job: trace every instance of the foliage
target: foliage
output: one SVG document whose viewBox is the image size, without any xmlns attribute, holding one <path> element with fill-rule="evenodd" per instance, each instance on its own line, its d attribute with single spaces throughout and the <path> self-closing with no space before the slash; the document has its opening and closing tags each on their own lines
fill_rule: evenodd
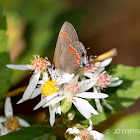
<svg viewBox="0 0 140 140">
<path fill-rule="evenodd" d="M 13 132 L 8 134 L 4 136 L 0 136 L 2 137 L 0 139 L 5 140 L 13 140 L 18 139 L 23 140 L 27 139 L 25 140 L 32 140 L 30 139 L 35 140 L 44 140 L 48 139 L 53 140 L 57 139 L 53 136 L 52 136 L 50 132 L 51 132 L 51 128 L 50 127 L 40 126 L 30 126 L 32 127 L 22 128 L 18 131 Z"/>
<path fill-rule="evenodd" d="M 7 63 L 10 63 L 9 53 L 8 55 L 7 50 L 7 40 L 6 29 L 7 31 L 6 24 L 6 17 L 2 15 L 2 13 L 0 10 L 0 80 L 1 78 L 0 83 L 1 88 L 0 91 L 0 99 L 3 99 L 5 97 L 5 93 L 9 90 L 10 86 L 10 79 L 11 73 L 10 71 L 12 70 L 7 69 L 6 66 Z"/>
</svg>

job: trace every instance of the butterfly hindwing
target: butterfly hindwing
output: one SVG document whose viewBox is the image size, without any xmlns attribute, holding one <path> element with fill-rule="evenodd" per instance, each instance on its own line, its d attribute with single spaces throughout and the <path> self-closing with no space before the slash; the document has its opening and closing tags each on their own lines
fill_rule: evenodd
<svg viewBox="0 0 140 140">
<path fill-rule="evenodd" d="M 84 46 L 81 42 L 77 41 L 75 41 L 73 42 L 69 45 L 67 49 L 64 50 L 59 60 L 60 61 L 59 65 L 59 69 L 69 73 L 73 73 L 77 68 L 81 66 L 83 58 L 85 57 L 86 51 Z"/>
</svg>

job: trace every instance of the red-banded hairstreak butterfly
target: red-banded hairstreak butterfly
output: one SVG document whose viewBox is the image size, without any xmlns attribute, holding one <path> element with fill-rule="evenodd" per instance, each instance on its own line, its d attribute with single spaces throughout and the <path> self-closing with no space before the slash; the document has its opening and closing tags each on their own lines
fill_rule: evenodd
<svg viewBox="0 0 140 140">
<path fill-rule="evenodd" d="M 59 34 L 56 46 L 53 60 L 56 68 L 57 68 L 67 73 L 72 73 L 82 65 L 85 64 L 87 64 L 86 50 L 83 44 L 80 42 L 79 41 L 76 31 L 72 25 L 68 22 L 66 20 L 62 26 L 60 31 Z"/>
</svg>

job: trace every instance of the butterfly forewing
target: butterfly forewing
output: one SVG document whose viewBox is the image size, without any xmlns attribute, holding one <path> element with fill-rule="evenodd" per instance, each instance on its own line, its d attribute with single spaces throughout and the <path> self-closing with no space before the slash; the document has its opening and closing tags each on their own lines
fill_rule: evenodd
<svg viewBox="0 0 140 140">
<path fill-rule="evenodd" d="M 76 31 L 72 25 L 71 23 L 70 25 L 70 23 L 66 21 L 62 26 L 60 31 L 59 34 L 55 50 L 54 58 L 53 62 L 54 61 L 55 65 L 59 70 L 60 66 L 60 62 L 61 64 L 60 59 L 60 58 L 62 54 L 69 46 L 72 42 L 77 41 L 78 41 L 78 37 Z"/>
</svg>

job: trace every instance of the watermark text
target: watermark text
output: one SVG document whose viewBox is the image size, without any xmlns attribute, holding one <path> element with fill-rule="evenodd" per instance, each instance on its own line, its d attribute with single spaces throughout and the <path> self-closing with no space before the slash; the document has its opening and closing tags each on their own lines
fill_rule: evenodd
<svg viewBox="0 0 140 140">
<path fill-rule="evenodd" d="M 116 134 L 140 134 L 140 129 L 114 129 L 114 131 L 112 133 L 110 129 L 107 129 L 105 132 L 105 134 L 110 134 L 110 133 L 118 135 Z"/>
</svg>

